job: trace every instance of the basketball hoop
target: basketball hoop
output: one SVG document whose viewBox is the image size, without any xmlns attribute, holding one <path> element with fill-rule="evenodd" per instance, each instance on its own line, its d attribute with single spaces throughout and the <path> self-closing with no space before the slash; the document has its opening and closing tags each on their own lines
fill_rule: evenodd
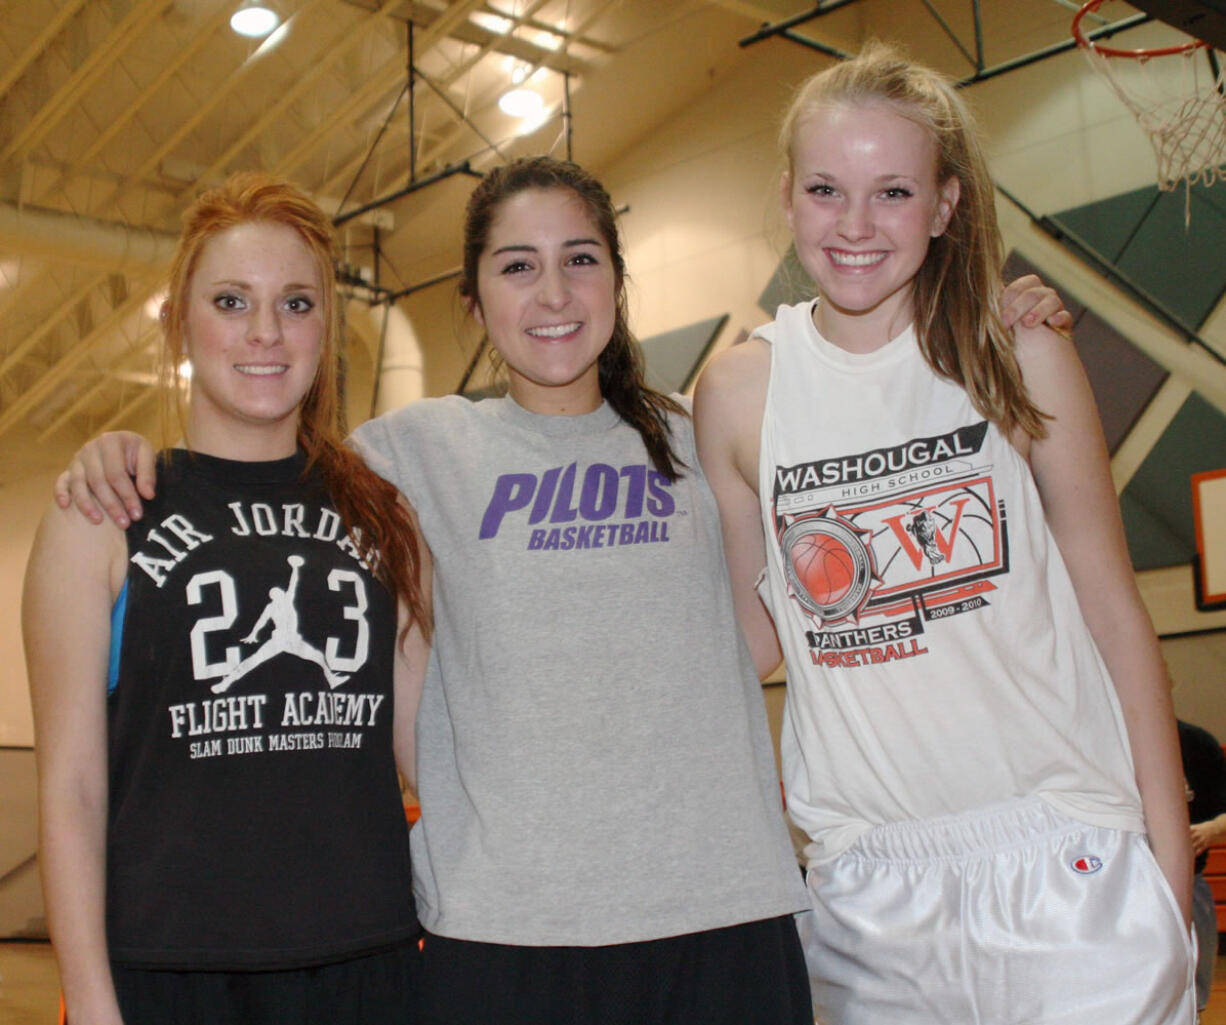
<svg viewBox="0 0 1226 1025">
<path fill-rule="evenodd" d="M 1126 105 L 1150 141 L 1156 157 L 1158 186 L 1165 191 L 1173 191 L 1181 180 L 1187 188 L 1198 183 L 1208 186 L 1226 176 L 1226 66 L 1219 70 L 1213 62 L 1213 48 L 1199 40 L 1167 47 L 1129 50 L 1101 46 L 1084 35 L 1081 23 L 1085 16 L 1098 10 L 1106 0 L 1087 0 L 1072 21 L 1072 34 L 1091 66 Z M 1202 50 L 1210 57 L 1204 62 L 1197 59 Z"/>
</svg>

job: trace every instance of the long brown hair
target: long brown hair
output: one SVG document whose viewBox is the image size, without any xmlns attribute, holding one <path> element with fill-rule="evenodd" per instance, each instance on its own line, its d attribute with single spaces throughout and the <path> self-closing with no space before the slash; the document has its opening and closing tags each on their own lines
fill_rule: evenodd
<svg viewBox="0 0 1226 1025">
<path fill-rule="evenodd" d="M 1000 322 L 998 301 L 1004 252 L 994 206 L 994 188 L 972 114 L 950 81 L 938 73 L 907 60 L 897 49 L 879 42 L 869 42 L 857 57 L 820 72 L 802 84 L 783 121 L 779 141 L 792 171 L 794 138 L 802 122 L 818 109 L 829 105 L 889 104 L 896 113 L 930 132 L 936 143 L 938 184 L 957 178 L 961 192 L 945 233 L 931 240 L 925 259 L 915 278 L 913 296 L 918 344 L 926 360 L 937 373 L 963 386 L 977 410 L 1007 433 L 1017 429 L 1035 438 L 1045 436 L 1044 415 L 1028 396 L 1015 354 L 1012 334 Z"/>
<path fill-rule="evenodd" d="M 524 190 L 569 189 L 583 204 L 609 250 L 615 275 L 616 304 L 613 334 L 597 360 L 600 392 L 609 405 L 640 434 L 654 468 L 674 482 L 685 465 L 673 448 L 667 414 L 686 412 L 676 401 L 646 386 L 642 350 L 629 328 L 625 283 L 625 264 L 612 201 L 600 182 L 577 164 L 542 155 L 515 160 L 490 172 L 478 185 L 468 201 L 464 231 L 463 268 L 459 286 L 460 294 L 470 306 L 480 302 L 477 274 L 479 259 L 487 244 L 492 223 L 501 204 Z"/>
<path fill-rule="evenodd" d="M 297 445 L 306 454 L 306 473 L 316 469 L 327 492 L 359 552 L 383 582 L 407 607 L 411 620 L 428 631 L 430 618 L 420 583 L 421 544 L 413 519 L 394 486 L 377 475 L 345 444 L 338 384 L 340 328 L 331 225 L 323 211 L 294 184 L 256 171 L 232 175 L 223 185 L 203 193 L 184 214 L 184 226 L 170 269 L 168 291 L 162 313 L 164 332 L 161 373 L 164 387 L 163 422 L 167 425 L 176 418 L 181 430 L 185 422 L 179 368 L 184 353 L 185 327 L 191 279 L 204 246 L 214 235 L 238 225 L 251 222 L 287 225 L 297 233 L 317 263 L 321 284 L 321 308 L 324 330 L 319 362 L 313 383 L 299 406 Z"/>
</svg>

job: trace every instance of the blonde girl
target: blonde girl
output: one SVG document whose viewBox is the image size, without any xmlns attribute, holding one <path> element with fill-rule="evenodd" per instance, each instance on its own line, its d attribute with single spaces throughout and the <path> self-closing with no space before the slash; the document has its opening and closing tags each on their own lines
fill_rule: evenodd
<svg viewBox="0 0 1226 1025">
<path fill-rule="evenodd" d="M 1192 1021 L 1187 824 L 1171 701 L 1155 637 L 1136 590 L 1093 399 L 1071 343 L 1044 326 L 1004 329 L 997 300 L 1002 255 L 991 180 L 966 104 L 948 82 L 881 44 L 806 81 L 783 123 L 782 202 L 800 260 L 819 288 L 816 300 L 784 308 L 749 341 L 712 361 L 694 402 L 700 457 L 718 499 L 738 612 L 761 670 L 777 661 L 776 629 L 789 670 L 782 754 L 790 815 L 804 830 L 812 914 L 803 928 L 817 1015 L 825 1025 L 958 1022 L 1163 1024 Z"/>
</svg>

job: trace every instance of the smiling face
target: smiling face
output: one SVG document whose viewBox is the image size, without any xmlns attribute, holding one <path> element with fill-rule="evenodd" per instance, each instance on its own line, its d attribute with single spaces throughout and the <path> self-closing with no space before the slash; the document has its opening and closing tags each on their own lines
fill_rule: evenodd
<svg viewBox="0 0 1226 1025">
<path fill-rule="evenodd" d="M 191 398 L 188 425 L 189 440 L 197 451 L 242 460 L 276 459 L 291 455 L 295 449 L 300 404 L 316 376 L 324 334 L 321 273 L 317 260 L 297 232 L 286 224 L 256 221 L 243 223 L 214 234 L 203 244 L 189 283 L 183 327 L 185 350 L 192 363 Z"/>
<path fill-rule="evenodd" d="M 601 403 L 597 361 L 612 335 L 616 313 L 617 282 L 610 249 L 583 202 L 567 187 L 521 190 L 500 203 L 490 225 L 487 241 L 478 259 L 473 314 L 486 330 L 491 343 L 509 370 L 511 396 L 525 409 L 546 414 L 575 415 L 595 410 Z"/>
<path fill-rule="evenodd" d="M 821 107 L 797 123 L 793 137 L 791 169 L 782 183 L 784 210 L 794 236 L 798 258 L 817 285 L 823 300 L 813 315 L 824 337 L 852 351 L 871 351 L 898 335 L 911 321 L 913 280 L 927 255 L 930 239 L 943 233 L 958 202 L 959 186 L 956 177 L 938 184 L 936 142 L 930 132 L 883 101 L 860 105 L 833 104 Z"/>
</svg>

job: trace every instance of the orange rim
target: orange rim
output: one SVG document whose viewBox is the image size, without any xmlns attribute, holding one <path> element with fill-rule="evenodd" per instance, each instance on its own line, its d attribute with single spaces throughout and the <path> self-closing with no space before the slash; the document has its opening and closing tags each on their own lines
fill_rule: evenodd
<svg viewBox="0 0 1226 1025">
<path fill-rule="evenodd" d="M 1161 48 L 1143 49 L 1121 49 L 1102 46 L 1090 40 L 1082 31 L 1081 22 L 1085 15 L 1097 11 L 1106 0 L 1088 0 L 1078 11 L 1072 22 L 1072 33 L 1078 45 L 1107 57 L 1134 59 L 1139 60 L 1190 53 L 1198 49 L 1207 48 L 1208 44 L 1199 40 L 1180 45 Z"/>
</svg>

